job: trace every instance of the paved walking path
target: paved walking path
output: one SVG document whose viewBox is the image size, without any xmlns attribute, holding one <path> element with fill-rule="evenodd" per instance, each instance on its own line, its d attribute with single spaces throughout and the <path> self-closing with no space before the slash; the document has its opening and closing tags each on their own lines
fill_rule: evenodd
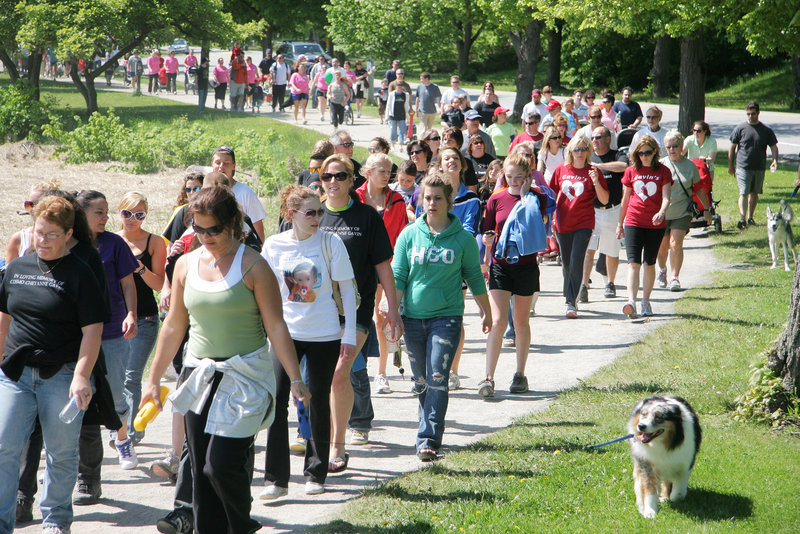
<svg viewBox="0 0 800 534">
<path fill-rule="evenodd" d="M 444 452 L 472 443 L 512 423 L 515 418 L 547 407 L 561 390 L 574 386 L 614 359 L 632 344 L 670 319 L 675 301 L 683 294 L 655 289 L 652 299 L 655 316 L 648 320 L 632 322 L 624 318 L 620 311 L 626 298 L 625 285 L 627 266 L 621 264 L 618 278 L 618 298 L 604 300 L 599 275 L 594 274 L 595 283 L 590 292 L 590 303 L 582 305 L 579 320 L 564 319 L 561 268 L 548 262 L 541 269 L 542 294 L 531 319 L 532 343 L 527 369 L 531 391 L 523 395 L 508 395 L 508 388 L 514 369 L 514 349 L 504 349 L 496 372 L 497 390 L 495 398 L 487 401 L 477 396 L 477 384 L 484 376 L 485 337 L 480 331 L 480 321 L 475 303 L 469 298 L 465 315 L 466 343 L 460 369 L 462 389 L 451 393 L 444 442 Z M 303 492 L 302 457 L 293 454 L 291 464 L 292 476 L 287 497 L 266 505 L 257 498 L 263 487 L 265 434 L 257 437 L 256 469 L 252 491 L 254 500 L 252 515 L 265 526 L 260 532 L 302 532 L 310 525 L 333 519 L 348 500 L 359 495 L 363 489 L 420 467 L 414 449 L 417 401 L 410 393 L 409 369 L 404 379 L 390 366 L 389 377 L 394 394 L 372 396 L 376 415 L 368 446 L 350 446 L 350 468 L 343 473 L 329 477 L 325 494 L 308 498 Z M 170 442 L 170 416 L 164 412 L 149 426 L 144 441 L 137 448 L 141 465 L 133 471 L 121 471 L 114 454 L 108 449 L 103 470 L 103 496 L 101 504 L 75 508 L 74 533 L 130 533 L 155 532 L 155 522 L 171 509 L 175 487 L 151 476 L 147 469 L 151 462 L 162 457 Z M 706 281 L 708 274 L 718 266 L 713 257 L 710 240 L 704 232 L 694 229 L 686 241 L 686 252 L 681 281 L 685 287 L 694 287 Z M 355 142 L 362 144 L 377 134 L 371 119 L 350 128 Z M 16 531 L 22 533 L 41 532 L 40 514 L 37 507 L 34 512 L 35 522 Z M 374 377 L 376 360 L 369 361 L 370 376 Z"/>
</svg>

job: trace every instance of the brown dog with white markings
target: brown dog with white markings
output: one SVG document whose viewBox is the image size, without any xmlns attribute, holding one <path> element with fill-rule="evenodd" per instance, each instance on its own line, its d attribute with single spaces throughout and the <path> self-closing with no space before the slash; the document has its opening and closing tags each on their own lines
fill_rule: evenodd
<svg viewBox="0 0 800 534">
<path fill-rule="evenodd" d="M 629 432 L 634 436 L 631 440 L 631 450 L 634 467 L 633 471 L 637 506 L 643 517 L 652 518 L 658 513 L 659 501 L 669 500 L 673 501 L 682 500 L 686 496 L 689 479 L 701 441 L 701 430 L 697 416 L 689 403 L 680 397 L 668 396 L 653 396 L 642 401 L 634 409 L 627 426 Z"/>
</svg>

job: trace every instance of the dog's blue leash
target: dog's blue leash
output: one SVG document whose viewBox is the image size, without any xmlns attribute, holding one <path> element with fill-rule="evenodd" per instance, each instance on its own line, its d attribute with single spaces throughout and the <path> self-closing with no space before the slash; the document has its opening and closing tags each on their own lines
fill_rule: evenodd
<svg viewBox="0 0 800 534">
<path fill-rule="evenodd" d="M 589 449 L 602 447 L 616 443 L 627 440 L 633 437 L 633 434 L 628 434 L 628 435 L 600 444 L 587 447 Z"/>
</svg>

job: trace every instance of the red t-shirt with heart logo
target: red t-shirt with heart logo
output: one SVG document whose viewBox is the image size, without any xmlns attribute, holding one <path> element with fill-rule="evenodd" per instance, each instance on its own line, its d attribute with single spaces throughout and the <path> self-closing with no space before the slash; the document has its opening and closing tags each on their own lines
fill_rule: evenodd
<svg viewBox="0 0 800 534">
<path fill-rule="evenodd" d="M 561 164 L 556 168 L 548 186 L 556 192 L 556 213 L 555 230 L 560 233 L 568 233 L 583 229 L 594 229 L 595 221 L 594 201 L 596 196 L 590 173 L 590 166 L 587 165 L 579 169 L 567 164 Z M 607 185 L 602 172 L 598 172 L 598 181 L 601 186 L 607 189 Z"/>
<path fill-rule="evenodd" d="M 659 228 L 665 228 L 666 224 L 665 220 L 658 225 L 653 225 L 652 218 L 660 209 L 662 202 L 662 188 L 664 184 L 672 184 L 673 180 L 670 170 L 664 165 L 660 165 L 656 168 L 642 166 L 637 171 L 633 165 L 627 168 L 622 179 L 622 185 L 632 189 L 624 222 L 625 226 L 654 229 Z"/>
</svg>

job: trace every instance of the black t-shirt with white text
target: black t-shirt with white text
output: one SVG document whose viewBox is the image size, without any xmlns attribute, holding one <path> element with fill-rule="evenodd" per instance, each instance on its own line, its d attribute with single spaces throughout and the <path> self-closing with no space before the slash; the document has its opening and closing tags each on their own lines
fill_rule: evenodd
<svg viewBox="0 0 800 534">
<path fill-rule="evenodd" d="M 594 201 L 594 207 L 598 208 L 603 207 L 612 207 L 621 204 L 623 187 L 621 181 L 625 171 L 621 172 L 602 171 L 609 191 L 609 201 L 604 206 L 596 197 Z M 619 161 L 629 164 L 628 159 L 625 154 L 616 150 L 610 150 L 602 156 L 593 153 L 590 160 L 595 163 L 605 163 Z"/>
</svg>

